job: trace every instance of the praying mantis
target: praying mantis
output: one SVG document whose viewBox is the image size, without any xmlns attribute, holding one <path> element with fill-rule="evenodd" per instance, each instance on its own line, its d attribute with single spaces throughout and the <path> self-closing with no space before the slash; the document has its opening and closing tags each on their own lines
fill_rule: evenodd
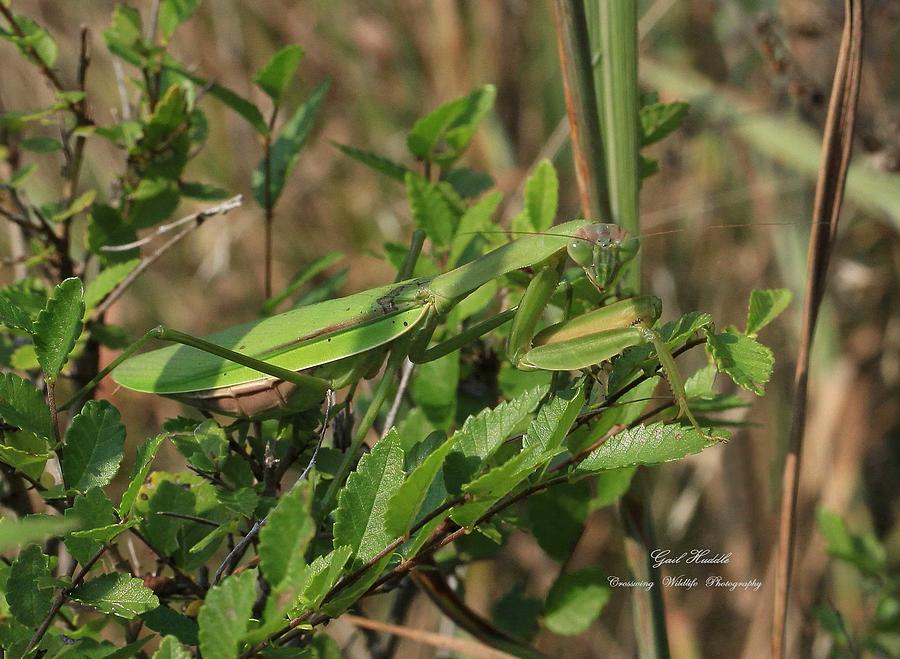
<svg viewBox="0 0 900 659">
<path fill-rule="evenodd" d="M 661 314 L 661 301 L 652 295 L 626 298 L 536 332 L 539 320 L 559 284 L 565 258 L 570 256 L 597 290 L 606 292 L 638 249 L 638 242 L 617 225 L 576 220 L 555 226 L 551 233 L 525 235 L 449 272 L 429 278 L 413 278 L 244 324 L 201 339 L 160 326 L 150 331 L 99 374 L 95 382 L 113 370 L 114 381 L 130 390 L 167 396 L 204 410 L 231 416 L 257 418 L 319 406 L 327 391 L 341 389 L 377 372 L 389 354 L 389 367 L 407 357 L 414 363 L 436 359 L 511 320 L 507 349 L 508 358 L 515 367 L 526 370 L 571 371 L 591 368 L 622 353 L 627 348 L 649 342 L 653 346 L 680 412 L 698 432 L 705 434 L 689 409 L 683 381 L 670 351 L 652 327 Z M 440 322 L 461 300 L 495 278 L 527 267 L 535 271 L 518 306 L 479 323 L 444 342 L 428 347 Z M 151 338 L 180 344 L 133 356 Z M 378 391 L 370 409 L 377 407 Z"/>
</svg>

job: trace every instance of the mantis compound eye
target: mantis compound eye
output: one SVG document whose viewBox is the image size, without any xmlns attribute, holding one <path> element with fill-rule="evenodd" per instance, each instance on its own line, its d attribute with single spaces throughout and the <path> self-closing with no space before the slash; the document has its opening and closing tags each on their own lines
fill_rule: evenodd
<svg viewBox="0 0 900 659">
<path fill-rule="evenodd" d="M 593 246 L 591 242 L 580 238 L 575 238 L 569 242 L 567 249 L 570 258 L 577 264 L 583 267 L 588 267 L 592 265 L 593 261 Z"/>
</svg>

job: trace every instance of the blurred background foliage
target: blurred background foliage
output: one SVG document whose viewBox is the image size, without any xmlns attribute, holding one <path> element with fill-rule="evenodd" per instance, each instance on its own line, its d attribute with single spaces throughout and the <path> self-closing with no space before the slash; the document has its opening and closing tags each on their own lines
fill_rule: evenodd
<svg viewBox="0 0 900 659">
<path fill-rule="evenodd" d="M 499 215 L 507 221 L 517 213 L 524 178 L 541 157 L 551 157 L 560 171 L 560 221 L 580 214 L 570 154 L 550 2 L 422 0 L 254 0 L 205 0 L 196 16 L 178 31 L 170 50 L 199 76 L 224 84 L 266 108 L 268 100 L 252 83 L 253 74 L 284 44 L 302 44 L 306 54 L 285 104 L 296 106 L 324 79 L 332 80 L 314 131 L 280 199 L 275 220 L 275 290 L 316 258 L 335 249 L 348 254 L 345 293 L 389 281 L 394 274 L 380 258 L 383 242 L 406 242 L 412 225 L 402 187 L 344 156 L 332 143 L 350 144 L 403 160 L 406 130 L 425 112 L 482 84 L 493 83 L 498 91 L 495 108 L 477 134 L 468 163 L 491 173 L 506 201 Z M 659 160 L 660 173 L 646 181 L 641 196 L 644 233 L 644 273 L 646 289 L 664 299 L 666 320 L 694 308 L 708 311 L 724 323 L 741 324 L 750 288 L 787 287 L 800 293 L 817 150 L 841 23 L 840 1 L 654 0 L 641 3 L 641 75 L 664 99 L 692 103 L 684 128 L 649 152 Z M 796 599 L 802 614 L 791 622 L 811 656 L 859 650 L 859 636 L 846 648 L 841 633 L 862 634 L 877 622 L 876 609 L 884 591 L 895 592 L 900 540 L 898 520 L 900 333 L 898 307 L 900 200 L 900 3 L 870 1 L 856 164 L 831 275 L 831 288 L 817 339 L 802 489 Z M 778 495 L 799 309 L 796 302 L 765 337 L 779 359 L 769 393 L 746 412 L 746 425 L 728 446 L 651 472 L 659 546 L 679 551 L 702 547 L 734 555 L 723 576 L 763 581 L 760 592 L 665 589 L 669 631 L 674 656 L 761 656 L 767 652 Z M 136 335 L 159 322 L 199 334 L 257 316 L 262 300 L 263 223 L 260 209 L 247 201 L 240 210 L 211 220 L 153 267 L 109 314 Z M 464 577 L 466 602 L 519 632 L 530 626 L 535 612 L 528 595 L 544 596 L 558 569 L 530 536 L 513 536 L 498 556 L 473 545 L 486 559 L 472 563 Z M 58 41 L 63 64 L 77 61 L 79 25 L 89 25 L 95 46 L 87 84 L 93 117 L 103 125 L 123 112 L 112 60 L 99 40 L 114 7 L 113 0 L 16 0 L 15 11 L 40 21 Z M 251 175 L 262 149 L 251 126 L 208 96 L 201 102 L 209 119 L 210 140 L 187 175 L 249 198 Z M 615 589 L 604 615 L 583 636 L 568 638 L 543 632 L 536 646 L 553 657 L 628 656 L 634 652 L 627 591 Z M 814 524 L 817 503 L 844 520 L 850 530 L 877 538 L 884 554 L 875 585 L 847 562 L 833 563 Z M 619 523 L 612 509 L 598 507 L 569 562 L 570 570 L 598 564 L 610 574 L 625 574 Z M 32 67 L 17 63 L 0 73 L 0 108 L 26 109 L 47 105 L 52 97 Z M 134 444 L 179 410 L 175 403 L 118 391 L 112 399 L 122 411 Z M 107 190 L 123 156 L 101 140 L 89 140 L 82 185 Z M 32 198 L 58 188 L 56 156 L 36 156 L 41 170 L 29 181 Z M 350 625 L 337 622 L 328 627 L 350 656 L 366 656 L 366 644 Z M 404 624 L 451 633 L 433 606 L 414 606 Z M 432 650 L 403 641 L 394 656 L 434 657 Z M 897 634 L 897 614 L 878 610 L 888 626 Z M 13 62 L 11 45 L 0 43 L 0 57 Z M 13 249 L 6 231 L 0 234 L 4 254 Z M 63 81 L 74 80 L 75 71 L 61 70 Z M 827 547 L 835 547 L 833 522 Z M 150 2 L 133 5 L 147 14 Z"/>
</svg>

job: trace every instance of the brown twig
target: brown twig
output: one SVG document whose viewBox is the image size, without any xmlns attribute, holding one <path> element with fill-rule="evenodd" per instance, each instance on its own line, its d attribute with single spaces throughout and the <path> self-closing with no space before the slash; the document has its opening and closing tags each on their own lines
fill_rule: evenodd
<svg viewBox="0 0 900 659">
<path fill-rule="evenodd" d="M 825 129 L 822 154 L 812 215 L 812 223 L 807 263 L 807 275 L 800 342 L 794 376 L 792 414 L 782 488 L 779 536 L 779 549 L 776 571 L 775 604 L 773 610 L 772 659 L 780 659 L 786 655 L 786 628 L 797 528 L 797 511 L 802 449 L 808 398 L 808 375 L 813 338 L 819 309 L 824 294 L 829 259 L 836 233 L 851 153 L 862 63 L 863 17 L 863 0 L 845 0 L 844 28 L 836 66 Z"/>
</svg>

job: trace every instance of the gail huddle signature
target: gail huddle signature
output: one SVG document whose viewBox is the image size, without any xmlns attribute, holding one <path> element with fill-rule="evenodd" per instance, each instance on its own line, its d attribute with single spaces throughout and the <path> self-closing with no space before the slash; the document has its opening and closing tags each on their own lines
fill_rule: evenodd
<svg viewBox="0 0 900 659">
<path fill-rule="evenodd" d="M 653 561 L 653 569 L 666 565 L 699 564 L 728 564 L 732 556 L 731 552 L 726 554 L 718 553 L 713 553 L 711 549 L 692 549 L 676 555 L 669 549 L 656 549 L 651 552 L 651 557 Z"/>
</svg>

